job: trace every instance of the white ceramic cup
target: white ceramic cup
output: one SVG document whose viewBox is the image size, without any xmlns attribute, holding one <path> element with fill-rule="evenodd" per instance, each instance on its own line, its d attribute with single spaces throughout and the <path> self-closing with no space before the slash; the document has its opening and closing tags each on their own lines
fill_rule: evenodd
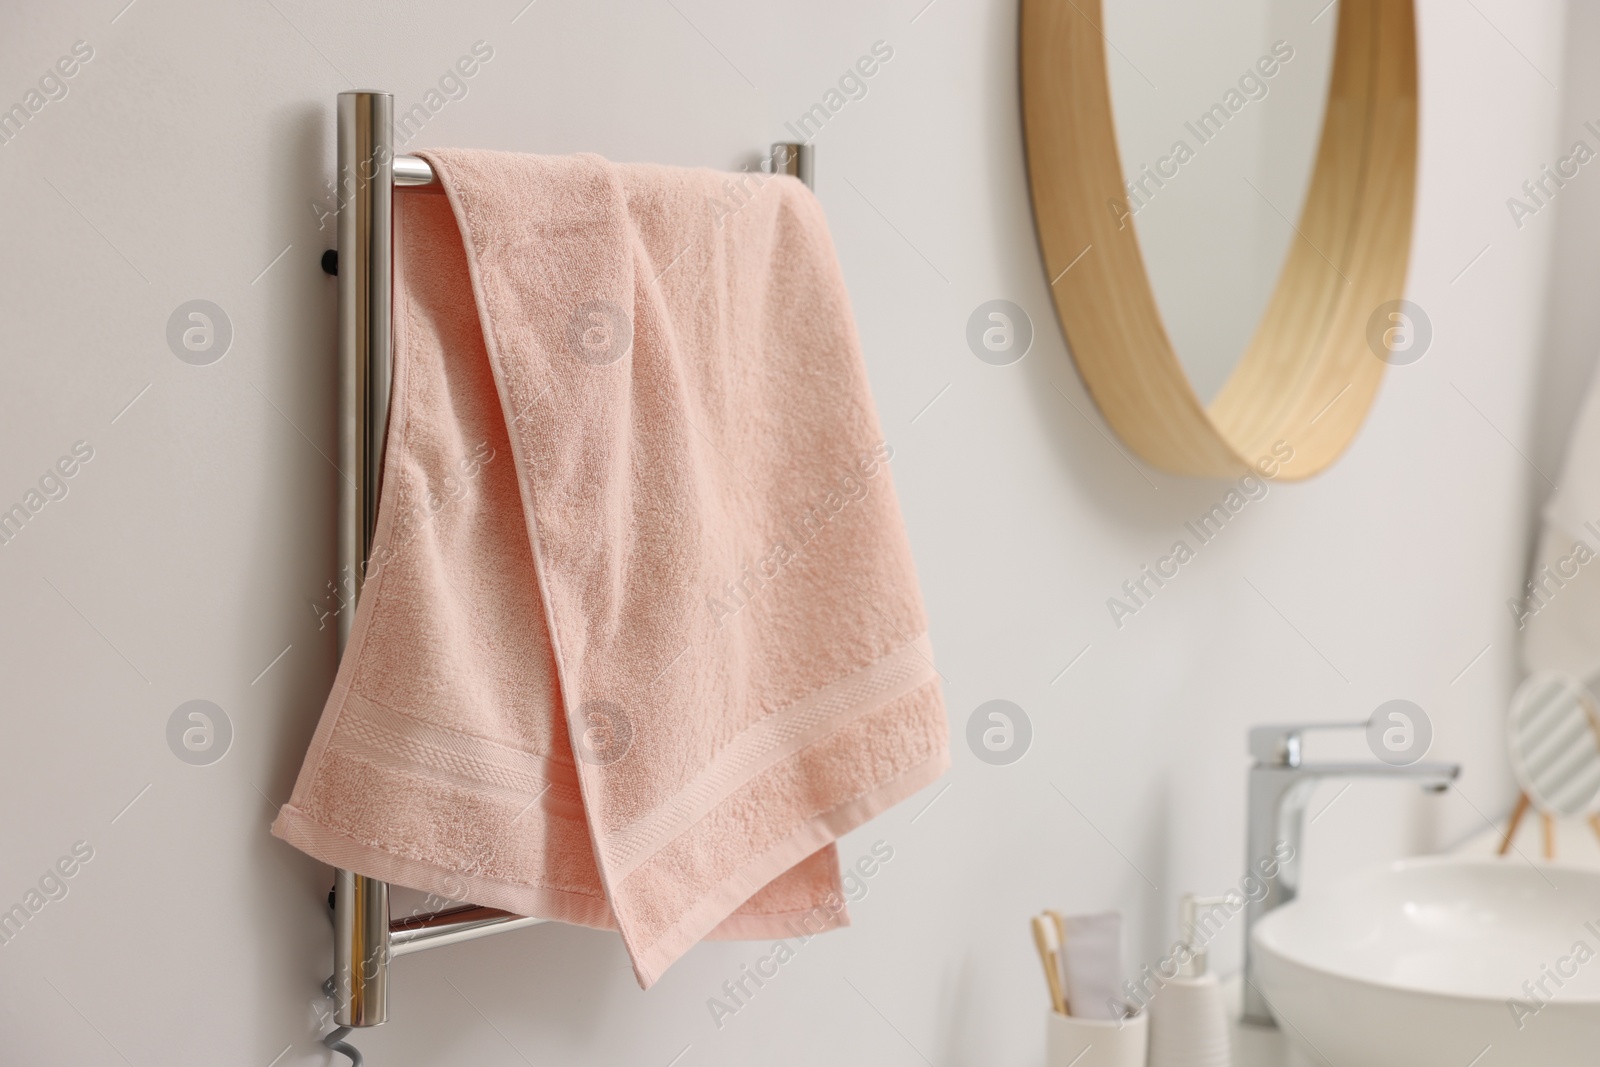
<svg viewBox="0 0 1600 1067">
<path fill-rule="evenodd" d="M 1145 1067 L 1148 1047 L 1148 1020 L 1146 1012 L 1122 1020 L 1106 1020 L 1072 1017 L 1052 1011 L 1047 1013 L 1046 1067 Z"/>
</svg>

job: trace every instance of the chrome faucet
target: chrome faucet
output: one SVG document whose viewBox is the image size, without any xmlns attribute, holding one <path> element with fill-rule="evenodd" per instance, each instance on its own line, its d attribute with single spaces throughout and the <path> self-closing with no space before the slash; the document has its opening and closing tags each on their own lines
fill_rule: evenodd
<svg viewBox="0 0 1600 1067">
<path fill-rule="evenodd" d="M 1302 760 L 1302 735 L 1310 730 L 1366 729 L 1366 722 L 1263 726 L 1249 730 L 1249 749 L 1254 762 L 1249 775 L 1247 854 L 1248 871 L 1265 885 L 1265 892 L 1246 901 L 1245 917 L 1245 961 L 1242 1022 L 1275 1027 L 1269 1007 L 1257 984 L 1252 934 L 1255 923 L 1266 914 L 1296 898 L 1300 884 L 1304 809 L 1316 785 L 1325 778 L 1400 777 L 1420 779 L 1429 792 L 1443 792 L 1460 773 L 1459 763 L 1421 762 L 1400 766 L 1377 761 L 1307 763 Z"/>
</svg>

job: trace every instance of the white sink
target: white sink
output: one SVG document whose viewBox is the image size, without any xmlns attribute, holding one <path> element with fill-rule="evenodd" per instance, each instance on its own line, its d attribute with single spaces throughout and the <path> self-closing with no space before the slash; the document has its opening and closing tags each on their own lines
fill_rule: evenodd
<svg viewBox="0 0 1600 1067">
<path fill-rule="evenodd" d="M 1253 936 L 1259 985 L 1286 1037 L 1305 1063 L 1333 1067 L 1588 1067 L 1600 1063 L 1600 871 L 1554 866 L 1535 867 L 1522 860 L 1443 857 L 1401 861 L 1366 873 L 1277 909 L 1258 923 Z"/>
</svg>

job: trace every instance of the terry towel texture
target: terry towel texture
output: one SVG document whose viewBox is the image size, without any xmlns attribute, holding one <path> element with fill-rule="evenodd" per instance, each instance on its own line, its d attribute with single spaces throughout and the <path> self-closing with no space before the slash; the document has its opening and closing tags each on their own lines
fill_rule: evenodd
<svg viewBox="0 0 1600 1067">
<path fill-rule="evenodd" d="M 722 173 L 559 157 L 446 150 L 427 154 L 447 194 L 397 196 L 395 375 L 377 534 L 348 647 L 292 796 L 273 831 L 323 862 L 445 897 L 620 932 L 644 987 L 702 937 L 786 938 L 847 922 L 833 840 L 936 779 L 949 764 L 947 727 L 917 585 L 843 284 L 819 204 L 795 179 L 745 177 L 741 196 Z"/>
</svg>

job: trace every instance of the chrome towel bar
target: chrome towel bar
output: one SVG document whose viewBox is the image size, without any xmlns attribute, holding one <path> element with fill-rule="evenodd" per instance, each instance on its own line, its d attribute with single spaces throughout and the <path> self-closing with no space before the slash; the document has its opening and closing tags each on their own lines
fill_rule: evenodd
<svg viewBox="0 0 1600 1067">
<path fill-rule="evenodd" d="M 394 157 L 394 185 L 400 187 L 412 187 L 434 185 L 435 177 L 431 167 L 424 158 L 408 155 L 402 155 Z"/>
</svg>

